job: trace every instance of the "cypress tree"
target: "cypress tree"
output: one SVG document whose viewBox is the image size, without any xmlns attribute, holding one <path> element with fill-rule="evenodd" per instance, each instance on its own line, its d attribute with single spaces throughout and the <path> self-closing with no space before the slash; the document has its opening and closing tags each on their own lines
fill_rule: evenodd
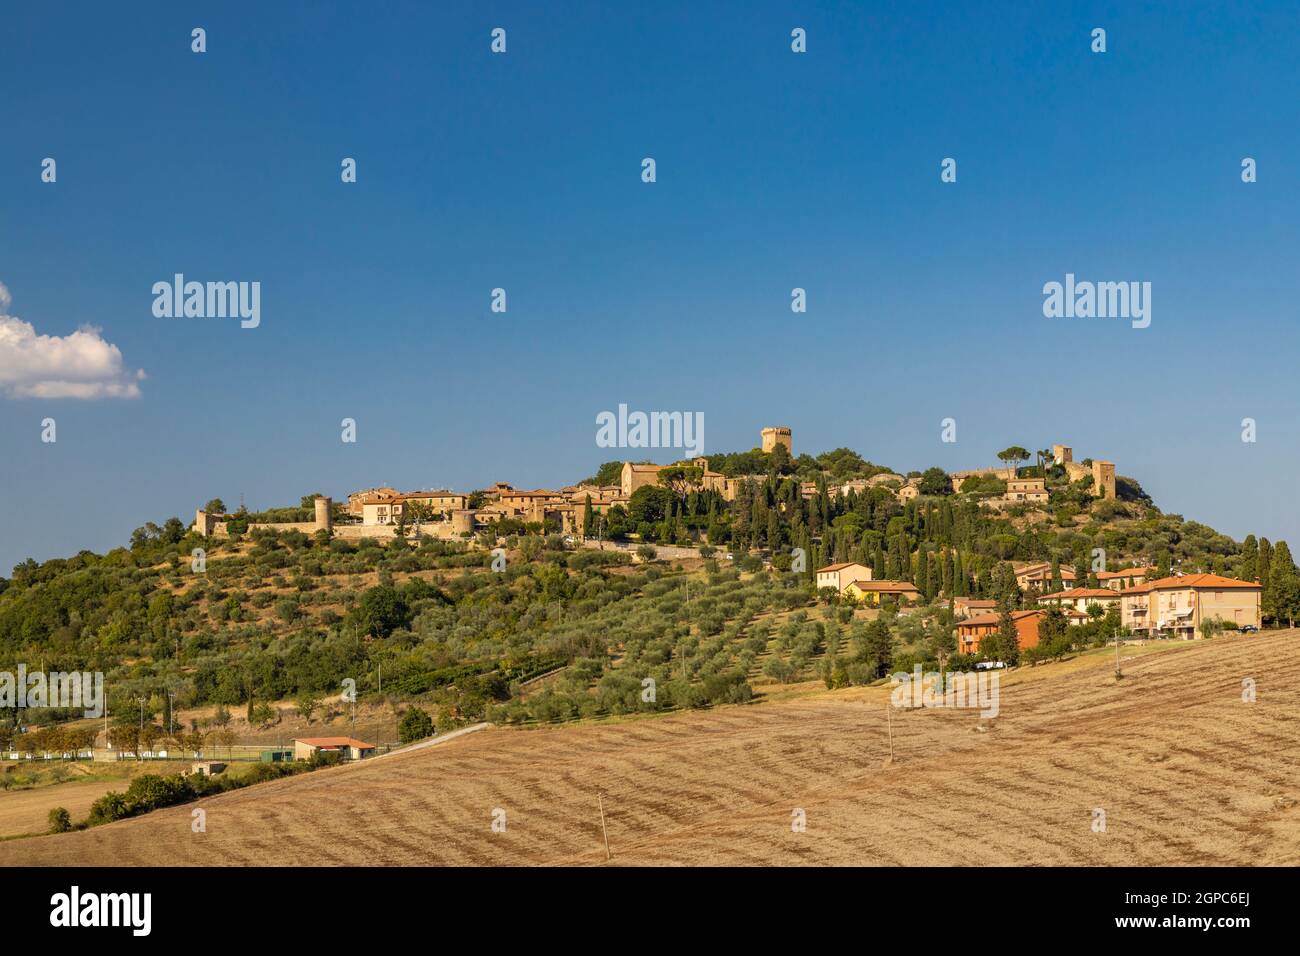
<svg viewBox="0 0 1300 956">
<path fill-rule="evenodd" d="M 1269 616 L 1279 623 L 1286 620 L 1288 627 L 1293 627 L 1300 607 L 1300 575 L 1285 541 L 1279 541 L 1275 547 L 1271 557 L 1268 589 L 1263 596 L 1263 602 Z"/>
<path fill-rule="evenodd" d="M 1272 547 L 1268 539 L 1260 537 L 1259 542 L 1259 549 L 1257 561 L 1257 571 L 1258 581 L 1267 593 L 1272 555 Z"/>
<path fill-rule="evenodd" d="M 1009 667 L 1018 664 L 1020 650 L 1018 634 L 1014 620 L 1011 614 L 1009 601 L 1002 608 L 999 620 L 998 638 L 1000 657 Z"/>
<path fill-rule="evenodd" d="M 1246 536 L 1242 546 L 1242 553 L 1237 571 L 1238 578 L 1247 581 L 1253 581 L 1257 579 L 1258 569 L 1258 546 L 1255 536 L 1251 534 Z"/>
</svg>

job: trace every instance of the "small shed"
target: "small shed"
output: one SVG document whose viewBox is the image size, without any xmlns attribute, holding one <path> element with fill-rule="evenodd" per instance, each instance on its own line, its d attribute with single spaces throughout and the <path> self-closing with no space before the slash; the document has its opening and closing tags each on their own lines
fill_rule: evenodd
<svg viewBox="0 0 1300 956">
<path fill-rule="evenodd" d="M 192 774 L 211 776 L 221 773 L 226 769 L 227 763 L 223 761 L 209 760 L 201 760 L 192 763 L 191 770 Z"/>
</svg>

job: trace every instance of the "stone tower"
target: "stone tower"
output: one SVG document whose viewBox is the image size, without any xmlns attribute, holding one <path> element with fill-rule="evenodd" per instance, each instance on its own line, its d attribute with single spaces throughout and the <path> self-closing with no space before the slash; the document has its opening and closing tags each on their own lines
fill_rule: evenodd
<svg viewBox="0 0 1300 956">
<path fill-rule="evenodd" d="M 761 450 L 765 453 L 771 453 L 777 444 L 784 445 L 793 457 L 792 436 L 791 428 L 778 426 L 763 428 L 761 432 Z"/>
<path fill-rule="evenodd" d="M 315 526 L 316 530 L 332 531 L 332 498 L 323 496 L 315 498 L 314 502 L 315 510 Z"/>
<path fill-rule="evenodd" d="M 205 537 L 212 536 L 217 522 L 218 516 L 209 513 L 199 508 L 196 512 L 196 520 L 192 530 Z"/>
<path fill-rule="evenodd" d="M 1071 446 L 1059 444 L 1052 445 L 1053 460 L 1055 464 L 1063 466 L 1068 462 L 1073 462 L 1073 454 Z"/>
<path fill-rule="evenodd" d="M 1114 462 L 1093 460 L 1092 469 L 1095 494 L 1104 499 L 1116 499 L 1116 490 L 1115 467 Z"/>
</svg>

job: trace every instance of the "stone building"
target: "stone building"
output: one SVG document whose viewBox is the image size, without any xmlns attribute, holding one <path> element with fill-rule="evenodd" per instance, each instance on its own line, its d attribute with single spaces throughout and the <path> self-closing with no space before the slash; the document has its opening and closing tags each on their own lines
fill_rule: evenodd
<svg viewBox="0 0 1300 956">
<path fill-rule="evenodd" d="M 785 446 L 793 457 L 792 432 L 790 428 L 782 426 L 771 426 L 761 429 L 761 450 L 765 453 L 771 453 L 778 444 Z"/>
<path fill-rule="evenodd" d="M 1092 473 L 1094 484 L 1094 494 L 1104 499 L 1115 499 L 1117 495 L 1116 490 L 1116 483 L 1115 466 L 1113 462 L 1093 460 L 1092 465 Z"/>
</svg>

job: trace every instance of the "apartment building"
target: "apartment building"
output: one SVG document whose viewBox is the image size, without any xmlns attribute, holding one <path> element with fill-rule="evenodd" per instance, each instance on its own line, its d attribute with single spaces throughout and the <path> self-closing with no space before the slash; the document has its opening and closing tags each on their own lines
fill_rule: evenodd
<svg viewBox="0 0 1300 956">
<path fill-rule="evenodd" d="M 1066 610 L 1072 610 L 1082 613 L 1086 619 L 1090 607 L 1097 604 L 1106 610 L 1119 605 L 1120 594 L 1113 590 L 1101 588 L 1072 588 L 1044 595 L 1037 598 L 1037 604 L 1042 607 L 1054 606 Z"/>
<path fill-rule="evenodd" d="M 976 599 L 966 596 L 956 596 L 951 600 L 954 617 L 961 618 L 967 618 L 994 612 L 998 604 L 995 600 Z"/>
<path fill-rule="evenodd" d="M 1119 593 L 1122 625 L 1137 635 L 1178 637 L 1186 639 L 1201 638 L 1203 623 L 1218 619 L 1235 626 L 1260 626 L 1262 586 L 1256 582 L 1247 582 L 1207 573 L 1158 578 Z"/>
<path fill-rule="evenodd" d="M 1051 563 L 1046 562 L 1039 562 L 1024 565 L 1015 570 L 1017 585 L 1023 590 L 1034 589 L 1040 591 L 1051 585 L 1052 579 Z M 1069 584 L 1075 581 L 1076 577 L 1075 572 L 1067 566 L 1061 566 L 1059 572 L 1063 584 Z"/>
<path fill-rule="evenodd" d="M 1112 571 L 1096 572 L 1096 577 L 1101 587 L 1117 591 L 1128 589 L 1144 583 L 1155 574 L 1155 568 L 1134 568 Z"/>
<path fill-rule="evenodd" d="M 957 623 L 957 652 L 963 654 L 974 654 L 979 652 L 981 643 L 985 637 L 998 631 L 1000 624 L 1000 614 L 995 612 L 970 618 Z M 1047 613 L 1043 610 L 1021 610 L 1010 613 L 1017 632 L 1019 646 L 1022 650 L 1038 645 L 1040 638 L 1040 626 Z"/>
</svg>

